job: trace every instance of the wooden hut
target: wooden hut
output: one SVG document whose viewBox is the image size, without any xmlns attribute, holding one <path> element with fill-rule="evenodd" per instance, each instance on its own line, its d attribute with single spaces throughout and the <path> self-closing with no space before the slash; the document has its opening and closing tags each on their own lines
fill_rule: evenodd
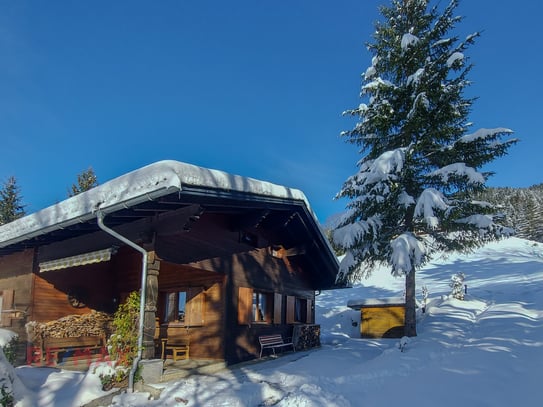
<svg viewBox="0 0 543 407">
<path fill-rule="evenodd" d="M 303 193 L 298 190 L 174 161 L 162 161 L 124 175 L 55 205 L 0 227 L 0 290 L 2 326 L 14 331 L 34 345 L 35 338 L 27 337 L 28 323 L 41 324 L 59 320 L 69 315 L 111 314 L 130 292 L 140 290 L 145 276 L 144 360 L 162 356 L 162 342 L 168 357 L 184 355 L 189 358 L 218 360 L 230 365 L 259 356 L 259 335 L 276 334 L 291 338 L 295 325 L 314 325 L 315 291 L 334 287 L 339 264 Z M 58 335 L 72 337 L 90 336 L 83 325 Z M 175 351 L 175 344 L 190 343 L 190 352 Z M 109 233 L 108 229 L 123 237 L 128 243 Z"/>
<path fill-rule="evenodd" d="M 361 315 L 360 330 L 361 337 L 366 338 L 398 338 L 404 336 L 405 314 L 405 302 L 403 298 L 397 298 L 393 298 L 354 300 L 349 301 L 347 306 L 355 310 L 360 310 Z"/>
</svg>

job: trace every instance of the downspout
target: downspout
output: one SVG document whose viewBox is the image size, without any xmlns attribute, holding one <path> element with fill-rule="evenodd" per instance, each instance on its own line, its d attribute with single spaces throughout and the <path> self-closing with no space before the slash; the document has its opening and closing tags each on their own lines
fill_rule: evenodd
<svg viewBox="0 0 543 407">
<path fill-rule="evenodd" d="M 138 336 L 138 344 L 137 355 L 133 362 L 129 375 L 129 381 L 128 392 L 134 392 L 134 377 L 140 361 L 142 357 L 143 342 L 144 322 L 145 311 L 147 274 L 147 251 L 138 245 L 111 229 L 104 225 L 103 220 L 105 216 L 101 211 L 97 211 L 97 222 L 100 229 L 138 251 L 142 254 L 141 292 L 140 299 L 139 321 Z"/>
</svg>

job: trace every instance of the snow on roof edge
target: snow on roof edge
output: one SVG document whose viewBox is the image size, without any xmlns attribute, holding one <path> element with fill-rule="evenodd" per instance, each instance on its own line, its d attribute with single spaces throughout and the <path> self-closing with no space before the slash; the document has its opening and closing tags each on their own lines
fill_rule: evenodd
<svg viewBox="0 0 543 407">
<path fill-rule="evenodd" d="M 218 170 L 210 169 L 172 160 L 164 160 L 146 166 L 120 176 L 94 188 L 29 215 L 0 226 L 0 247 L 5 247 L 54 230 L 88 220 L 94 217 L 96 212 L 100 210 L 106 213 L 115 211 L 119 205 L 132 206 L 144 200 L 155 198 L 169 194 L 175 190 L 182 190 L 184 185 L 194 186 L 227 191 L 235 191 L 249 194 L 302 201 L 316 222 L 320 226 L 316 216 L 312 210 L 306 197 L 302 191 L 247 177 L 231 174 Z"/>
<path fill-rule="evenodd" d="M 357 310 L 359 310 L 364 307 L 384 306 L 405 305 L 405 299 L 402 297 L 389 297 L 387 298 L 377 298 L 359 299 L 349 300 L 347 303 L 347 307 Z"/>
</svg>

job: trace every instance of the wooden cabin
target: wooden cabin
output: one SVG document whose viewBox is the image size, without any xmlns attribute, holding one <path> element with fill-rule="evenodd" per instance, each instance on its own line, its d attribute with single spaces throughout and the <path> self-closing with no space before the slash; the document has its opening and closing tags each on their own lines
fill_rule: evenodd
<svg viewBox="0 0 543 407">
<path fill-rule="evenodd" d="M 29 328 L 70 316 L 111 315 L 130 293 L 142 289 L 142 275 L 145 269 L 146 298 L 143 359 L 162 357 L 162 342 L 173 346 L 177 341 L 190 344 L 189 358 L 217 360 L 230 365 L 259 356 L 258 336 L 279 333 L 290 338 L 296 327 L 315 325 L 315 291 L 334 288 L 338 263 L 303 193 L 298 190 L 174 161 L 162 161 L 124 175 L 55 205 L 0 227 L 0 290 L 1 326 L 19 333 L 20 338 L 32 345 L 38 340 L 27 336 Z M 90 335 L 91 324 L 71 322 L 71 327 L 65 335 L 73 337 Z M 99 215 L 106 227 L 143 249 L 147 258 L 144 264 L 142 253 L 100 227 Z"/>
<path fill-rule="evenodd" d="M 348 301 L 348 307 L 361 312 L 360 333 L 361 337 L 366 338 L 399 338 L 404 335 L 405 317 L 405 300 L 402 298 L 392 298 L 356 300 Z"/>
</svg>

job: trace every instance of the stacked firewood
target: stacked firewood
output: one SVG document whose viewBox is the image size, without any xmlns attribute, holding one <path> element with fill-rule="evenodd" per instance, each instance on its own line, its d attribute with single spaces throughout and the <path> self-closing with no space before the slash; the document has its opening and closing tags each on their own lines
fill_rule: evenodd
<svg viewBox="0 0 543 407">
<path fill-rule="evenodd" d="M 112 317 L 107 313 L 92 311 L 91 313 L 82 315 L 71 315 L 63 317 L 57 320 L 44 323 L 33 321 L 29 322 L 25 325 L 29 341 L 35 344 L 40 344 L 43 338 L 68 338 L 84 336 L 107 336 L 111 331 L 111 327 Z"/>
<path fill-rule="evenodd" d="M 320 325 L 298 325 L 294 327 L 293 340 L 296 350 L 302 350 L 320 347 Z"/>
</svg>

